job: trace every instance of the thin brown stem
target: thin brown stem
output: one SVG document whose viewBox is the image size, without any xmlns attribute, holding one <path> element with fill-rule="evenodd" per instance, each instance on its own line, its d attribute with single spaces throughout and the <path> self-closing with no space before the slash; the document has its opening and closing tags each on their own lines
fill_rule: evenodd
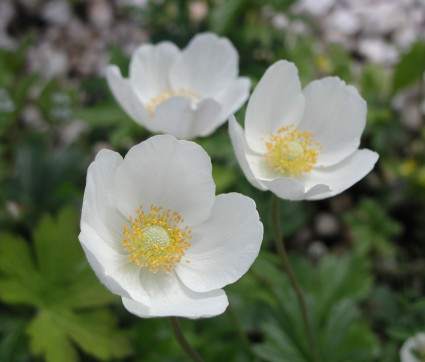
<svg viewBox="0 0 425 362">
<path fill-rule="evenodd" d="M 177 317 L 169 317 L 170 322 L 172 327 L 172 329 L 177 340 L 183 349 L 191 359 L 195 362 L 203 362 L 203 360 L 201 356 L 193 349 L 187 340 L 184 335 Z"/>
<path fill-rule="evenodd" d="M 283 266 L 289 277 L 290 282 L 297 296 L 302 315 L 305 328 L 312 356 L 314 362 L 319 362 L 320 360 L 318 349 L 317 347 L 315 335 L 313 331 L 304 295 L 300 285 L 289 261 L 285 245 L 283 241 L 280 223 L 279 200 L 275 195 L 273 195 L 272 202 L 272 223 L 276 246 L 279 255 L 283 264 Z"/>
</svg>

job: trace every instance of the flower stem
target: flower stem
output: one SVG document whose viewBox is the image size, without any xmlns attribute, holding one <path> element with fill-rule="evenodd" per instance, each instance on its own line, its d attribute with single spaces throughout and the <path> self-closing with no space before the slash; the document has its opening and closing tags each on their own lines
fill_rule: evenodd
<svg viewBox="0 0 425 362">
<path fill-rule="evenodd" d="M 307 335 L 310 348 L 314 362 L 320 361 L 319 353 L 317 347 L 315 335 L 313 331 L 308 311 L 303 292 L 293 269 L 292 268 L 288 258 L 286 249 L 283 241 L 280 223 L 279 200 L 275 195 L 273 195 L 272 202 L 272 223 L 276 246 L 279 255 L 282 261 L 284 268 L 288 275 L 291 284 L 297 296 L 303 319 L 304 325 Z"/>
<path fill-rule="evenodd" d="M 177 340 L 183 349 L 192 360 L 196 362 L 203 362 L 203 360 L 201 356 L 193 349 L 187 340 L 184 335 L 177 317 L 169 317 L 170 322 L 172 327 L 172 329 Z"/>
</svg>

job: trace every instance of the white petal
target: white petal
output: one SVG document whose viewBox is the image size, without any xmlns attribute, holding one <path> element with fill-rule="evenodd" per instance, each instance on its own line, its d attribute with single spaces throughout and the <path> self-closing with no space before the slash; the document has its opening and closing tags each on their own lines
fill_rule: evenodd
<svg viewBox="0 0 425 362">
<path fill-rule="evenodd" d="M 366 103 L 360 96 L 355 88 L 351 86 L 346 86 L 344 82 L 334 76 L 320 80 L 311 82 L 304 90 L 304 94 L 306 101 L 305 115 L 299 129 L 311 132 L 316 141 L 318 141 L 323 149 L 318 158 L 318 164 L 325 166 L 334 164 L 342 160 L 351 154 L 359 147 L 360 141 L 360 137 L 365 127 L 367 107 Z"/>
<path fill-rule="evenodd" d="M 307 199 L 316 200 L 326 198 L 336 195 L 344 191 L 360 180 L 370 172 L 373 168 L 378 159 L 378 154 L 367 149 L 356 150 L 352 155 L 335 165 L 319 168 L 314 168 L 303 176 L 303 181 L 307 187 L 311 187 L 316 184 L 324 184 L 329 186 L 329 191 L 316 195 L 312 195 Z"/>
<path fill-rule="evenodd" d="M 191 101 L 188 97 L 180 96 L 173 96 L 168 99 L 157 106 L 154 113 L 154 119 L 160 130 L 160 131 L 181 139 L 184 139 L 191 134 L 190 126 L 192 125 L 193 115 L 193 110 L 191 106 Z"/>
<path fill-rule="evenodd" d="M 280 177 L 278 173 L 269 166 L 263 154 L 257 153 L 251 150 L 245 139 L 242 127 L 238 124 L 233 115 L 229 121 L 229 130 L 232 142 L 238 160 L 247 178 L 253 185 L 261 190 L 266 190 L 265 186 L 261 184 L 261 180 L 272 180 Z"/>
<path fill-rule="evenodd" d="M 139 47 L 135 52 L 131 59 L 129 74 L 130 81 L 143 102 L 147 104 L 151 98 L 155 97 L 171 87 L 169 80 L 169 73 L 172 65 L 180 55 L 180 51 L 173 43 L 167 42 L 162 42 L 156 45 L 145 44 Z"/>
<path fill-rule="evenodd" d="M 203 293 L 198 293 L 191 290 L 186 287 L 181 283 L 173 272 L 167 275 L 145 271 L 142 278 L 144 284 L 147 288 L 151 301 L 150 307 L 148 307 L 131 299 L 124 297 L 122 298 L 125 308 L 130 312 L 143 318 L 156 317 L 175 316 L 191 318 L 212 317 L 223 313 L 228 305 L 228 300 L 226 295 L 223 290 L 219 289 Z"/>
<path fill-rule="evenodd" d="M 116 252 L 115 248 L 113 249 L 103 240 L 99 236 L 91 227 L 86 224 L 82 224 L 79 239 L 82 246 L 86 254 L 88 261 L 99 279 L 110 291 L 124 297 L 129 297 L 150 306 L 150 300 L 148 294 L 144 289 L 140 277 L 141 268 L 132 262 L 127 254 L 120 254 Z M 121 242 L 121 239 L 116 242 Z"/>
<path fill-rule="evenodd" d="M 250 89 L 251 82 L 249 78 L 244 77 L 240 77 L 232 83 L 228 88 L 223 89 L 223 92 L 214 97 L 222 107 L 222 113 L 220 118 L 224 121 L 224 120 L 228 119 L 230 115 L 234 114 L 245 102 L 248 98 Z"/>
<path fill-rule="evenodd" d="M 237 122 L 233 114 L 229 120 L 229 133 L 230 137 L 236 157 L 241 168 L 246 177 L 251 184 L 255 187 L 263 191 L 267 189 L 256 179 L 256 178 L 248 162 L 247 157 L 248 154 L 255 155 L 255 153 L 249 149 L 249 147 L 246 142 L 244 132 L 241 126 Z"/>
<path fill-rule="evenodd" d="M 308 199 L 314 196 L 314 195 L 321 194 L 329 190 L 329 186 L 322 184 L 316 184 L 309 188 L 306 188 L 303 183 L 295 178 L 285 177 L 281 177 L 273 180 L 261 180 L 262 184 L 268 189 L 281 199 L 285 199 L 295 201 L 301 200 Z"/>
<path fill-rule="evenodd" d="M 204 99 L 195 106 L 191 105 L 192 101 L 188 97 L 180 96 L 173 96 L 161 104 L 155 109 L 154 120 L 157 126 L 162 132 L 170 134 L 181 139 L 191 139 L 200 136 L 205 136 L 209 134 L 219 126 L 219 125 L 225 121 L 220 119 L 221 107 L 214 99 Z"/>
<path fill-rule="evenodd" d="M 116 240 L 122 238 L 122 226 L 125 219 L 115 206 L 115 185 L 114 180 L 116 168 L 124 161 L 118 153 L 108 150 L 101 150 L 88 168 L 86 185 L 84 195 L 82 210 L 81 222 L 89 225 L 98 232 L 98 234 L 114 249 Z"/>
<path fill-rule="evenodd" d="M 304 110 L 304 97 L 301 90 L 301 85 L 298 76 L 298 71 L 294 64 L 284 61 L 279 61 L 269 67 L 256 87 L 248 103 L 245 120 L 245 126 L 246 138 L 249 145 L 254 151 L 264 154 L 267 150 L 264 140 L 269 138 L 270 132 L 274 133 L 283 126 L 293 124 L 297 126 L 301 120 Z"/>
<path fill-rule="evenodd" d="M 131 118 L 136 119 L 136 115 L 131 106 L 129 92 L 130 94 L 130 83 L 128 79 L 123 78 L 120 71 L 118 67 L 114 65 L 108 65 L 105 72 L 106 77 L 109 87 L 115 98 L 123 109 L 124 109 Z"/>
<path fill-rule="evenodd" d="M 258 255 L 263 237 L 263 226 L 259 219 L 255 203 L 252 199 L 237 193 L 218 195 L 210 218 L 203 223 L 193 228 L 192 233 L 191 246 L 187 249 L 186 254 L 175 270 L 182 282 L 191 289 L 198 292 L 204 292 L 220 288 L 233 283 L 244 275 L 248 270 Z"/>
<path fill-rule="evenodd" d="M 262 180 L 266 180 L 271 181 L 282 176 L 270 166 L 267 161 L 264 155 L 252 152 L 247 152 L 246 156 L 248 163 L 256 179 L 261 183 Z"/>
<path fill-rule="evenodd" d="M 169 135 L 163 135 L 153 137 L 131 148 L 125 157 L 123 163 L 116 171 L 117 204 L 123 215 L 134 215 L 137 208 L 142 206 L 145 211 L 149 209 L 151 205 L 178 212 L 184 219 L 185 225 L 192 225 L 202 222 L 210 215 L 215 200 L 215 186 L 212 176 L 212 167 L 210 158 L 206 152 L 196 143 L 185 141 L 180 141 Z"/>
<path fill-rule="evenodd" d="M 209 135 L 213 133 L 219 126 L 226 122 L 227 118 L 223 116 L 222 107 L 215 99 L 207 98 L 198 103 L 194 112 L 193 121 L 193 127 L 194 131 L 192 132 L 193 136 L 189 138 L 192 138 L 196 136 L 200 136 L 204 137 Z"/>
<path fill-rule="evenodd" d="M 151 116 L 144 106 L 141 100 L 134 90 L 132 85 L 129 80 L 123 78 L 118 67 L 112 65 L 107 67 L 106 72 L 106 78 L 109 86 L 115 98 L 123 109 L 133 120 L 154 132 L 156 131 L 155 125 L 152 121 L 152 117 Z"/>
<path fill-rule="evenodd" d="M 182 52 L 182 56 L 175 62 L 171 69 L 170 76 L 173 89 L 177 90 L 181 88 L 195 92 L 204 98 L 213 97 L 223 89 L 228 87 L 236 78 L 238 73 L 238 54 L 236 50 L 227 38 L 220 38 L 216 35 L 211 33 L 203 33 L 195 36 L 188 45 Z"/>
<path fill-rule="evenodd" d="M 420 361 L 414 354 L 414 350 L 418 350 L 424 347 L 425 345 L 425 333 L 417 333 L 417 334 L 411 337 L 405 341 L 400 350 L 400 361 L 403 362 L 420 362 Z"/>
</svg>

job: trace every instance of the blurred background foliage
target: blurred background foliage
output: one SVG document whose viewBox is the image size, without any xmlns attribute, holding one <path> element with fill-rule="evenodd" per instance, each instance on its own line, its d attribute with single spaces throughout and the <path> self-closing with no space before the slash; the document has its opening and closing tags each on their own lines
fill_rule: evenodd
<svg viewBox="0 0 425 362">
<path fill-rule="evenodd" d="M 418 1 L 363 1 L 229 0 L 83 1 L 79 0 L 17 1 L 4 0 L 0 5 L 0 361 L 75 361 L 79 360 L 186 361 L 165 319 L 138 319 L 124 310 L 119 299 L 105 289 L 90 270 L 78 241 L 78 224 L 87 167 L 101 148 L 111 148 L 123 154 L 133 145 L 151 136 L 124 114 L 111 95 L 102 74 L 105 64 L 116 63 L 126 75 L 130 54 L 140 43 L 170 40 L 182 47 L 198 32 L 211 31 L 229 38 L 240 53 L 240 73 L 252 78 L 253 88 L 269 65 L 282 58 L 295 62 L 304 85 L 314 79 L 334 74 L 357 87 L 368 104 L 368 120 L 361 144 L 380 153 L 380 160 L 370 175 L 346 192 L 332 199 L 316 202 L 281 202 L 282 227 L 292 262 L 306 294 L 323 361 L 397 361 L 401 344 L 416 332 L 425 330 L 425 123 L 424 75 L 425 65 L 425 7 Z M 189 340 L 207 361 L 310 361 L 310 357 L 297 301 L 275 253 L 270 226 L 270 195 L 251 188 L 238 167 L 225 125 L 210 137 L 196 140 L 212 157 L 217 193 L 238 191 L 255 199 L 266 230 L 262 250 L 251 270 L 238 282 L 226 288 L 232 306 L 225 313 L 213 319 L 181 322 Z M 344 9 L 346 22 L 335 21 Z M 410 12 L 417 14 L 403 23 L 401 19 Z M 235 115 L 243 122 L 244 108 Z M 387 3 L 376 11 L 376 3 Z M 401 39 L 402 31 L 411 35 Z"/>
</svg>

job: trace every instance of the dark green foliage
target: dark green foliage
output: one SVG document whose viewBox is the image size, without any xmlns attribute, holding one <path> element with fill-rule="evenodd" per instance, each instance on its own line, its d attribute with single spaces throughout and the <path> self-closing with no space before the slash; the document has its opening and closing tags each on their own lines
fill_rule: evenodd
<svg viewBox="0 0 425 362">
<path fill-rule="evenodd" d="M 362 322 L 358 302 L 365 298 L 371 286 L 368 263 L 365 259 L 354 254 L 343 257 L 329 256 L 321 260 L 319 264 L 315 267 L 301 258 L 292 259 L 293 265 L 305 293 L 319 346 L 321 356 L 323 361 L 359 361 L 370 360 L 378 347 L 376 338 L 367 324 Z M 259 273 L 270 286 L 280 302 L 269 314 L 267 318 L 262 324 L 262 329 L 265 336 L 265 342 L 254 348 L 258 355 L 269 361 L 278 361 L 284 356 L 290 361 L 311 361 L 311 356 L 308 350 L 307 340 L 297 299 L 289 284 L 287 278 L 282 275 L 275 262 L 276 266 L 258 269 L 258 262 L 254 267 L 254 272 Z"/>
<path fill-rule="evenodd" d="M 395 70 L 393 82 L 393 92 L 395 93 L 400 90 L 406 87 L 415 83 L 419 83 L 419 87 L 424 87 L 421 83 L 425 69 L 425 44 L 422 42 L 418 42 L 413 44 L 409 52 L 403 55 Z"/>
<path fill-rule="evenodd" d="M 398 236 L 402 231 L 402 226 L 398 223 L 387 216 L 384 209 L 372 199 L 365 199 L 353 210 L 345 215 L 344 219 L 349 229 L 352 236 L 353 248 L 363 255 L 373 253 L 384 256 L 390 257 L 394 257 L 396 248 L 393 238 Z"/>
<path fill-rule="evenodd" d="M 30 306 L 36 309 L 29 321 L 9 321 L 8 328 L 12 331 L 3 337 L 3 350 L 4 356 L 10 355 L 13 344 L 9 339 L 22 338 L 23 328 L 29 337 L 30 348 L 34 354 L 43 356 L 48 361 L 78 361 L 78 354 L 75 345 L 87 353 L 103 359 L 128 355 L 130 350 L 127 338 L 122 331 L 116 330 L 116 319 L 105 306 L 114 301 L 115 297 L 100 284 L 88 264 L 77 240 L 78 230 L 78 215 L 73 208 L 66 208 L 59 213 L 57 220 L 48 217 L 44 217 L 33 234 L 33 243 L 29 244 L 26 240 L 9 234 L 1 234 L 0 239 L 0 300 L 6 303 Z"/>
</svg>

